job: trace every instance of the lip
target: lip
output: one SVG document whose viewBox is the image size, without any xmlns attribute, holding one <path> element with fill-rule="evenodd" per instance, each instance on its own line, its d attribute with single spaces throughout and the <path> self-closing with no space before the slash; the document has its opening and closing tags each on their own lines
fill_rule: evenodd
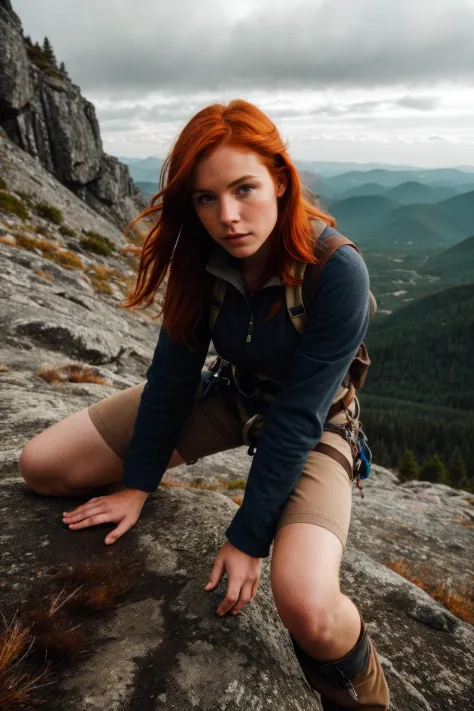
<svg viewBox="0 0 474 711">
<path fill-rule="evenodd" d="M 227 241 L 235 242 L 240 240 L 248 236 L 249 236 L 250 233 L 235 233 L 237 234 L 227 235 L 224 239 Z"/>
</svg>

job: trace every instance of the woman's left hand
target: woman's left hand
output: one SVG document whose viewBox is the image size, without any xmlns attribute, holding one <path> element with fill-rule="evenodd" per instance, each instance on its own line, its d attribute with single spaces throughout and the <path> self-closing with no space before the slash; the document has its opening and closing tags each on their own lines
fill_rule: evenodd
<svg viewBox="0 0 474 711">
<path fill-rule="evenodd" d="M 227 574 L 228 582 L 227 593 L 216 612 L 221 616 L 229 612 L 236 614 L 249 602 L 253 600 L 257 591 L 261 573 L 262 559 L 251 556 L 238 549 L 227 540 L 216 557 L 208 583 L 205 588 L 206 591 L 213 590 L 218 584 L 224 572 Z"/>
</svg>

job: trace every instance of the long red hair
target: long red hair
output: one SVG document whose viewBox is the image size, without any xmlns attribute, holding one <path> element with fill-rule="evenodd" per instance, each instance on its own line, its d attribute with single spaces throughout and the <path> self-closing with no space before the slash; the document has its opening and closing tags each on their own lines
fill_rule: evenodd
<svg viewBox="0 0 474 711">
<path fill-rule="evenodd" d="M 284 171 L 288 186 L 279 201 L 277 222 L 272 235 L 273 250 L 268 269 L 269 273 L 280 275 L 285 284 L 294 284 L 298 281 L 289 273 L 292 260 L 314 263 L 314 239 L 309 220 L 320 217 L 334 226 L 335 220 L 323 212 L 305 196 L 299 175 L 273 122 L 259 109 L 251 103 L 238 99 L 226 105 L 218 104 L 211 105 L 198 112 L 184 127 L 167 157 L 161 170 L 159 190 L 148 207 L 130 224 L 129 229 L 139 220 L 152 217 L 154 222 L 141 248 L 136 250 L 140 257 L 136 282 L 133 290 L 124 303 L 124 308 L 151 304 L 164 279 L 168 275 L 162 312 L 165 324 L 172 340 L 190 345 L 196 327 L 211 294 L 212 276 L 204 269 L 215 243 L 203 226 L 196 214 L 191 201 L 191 183 L 194 167 L 201 156 L 223 143 L 242 147 L 255 152 L 274 178 Z"/>
</svg>

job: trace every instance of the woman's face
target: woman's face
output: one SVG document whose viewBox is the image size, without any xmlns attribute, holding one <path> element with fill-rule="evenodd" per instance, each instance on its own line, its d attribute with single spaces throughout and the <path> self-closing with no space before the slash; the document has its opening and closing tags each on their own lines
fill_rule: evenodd
<svg viewBox="0 0 474 711">
<path fill-rule="evenodd" d="M 192 180 L 192 201 L 198 217 L 211 237 L 231 254 L 240 259 L 248 258 L 257 252 L 267 240 L 276 224 L 278 213 L 277 200 L 284 192 L 286 185 L 283 178 L 276 184 L 267 168 L 260 161 L 259 155 L 234 146 L 221 145 L 197 163 Z"/>
</svg>

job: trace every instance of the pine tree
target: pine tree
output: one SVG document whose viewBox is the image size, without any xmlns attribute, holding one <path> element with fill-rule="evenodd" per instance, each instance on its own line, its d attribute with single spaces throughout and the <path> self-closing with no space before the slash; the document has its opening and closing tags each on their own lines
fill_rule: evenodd
<svg viewBox="0 0 474 711">
<path fill-rule="evenodd" d="M 457 445 L 453 450 L 453 451 L 448 464 L 448 471 L 450 480 L 453 486 L 457 488 L 464 489 L 468 487 L 469 483 L 466 466 L 460 449 Z"/>
<path fill-rule="evenodd" d="M 425 461 L 420 470 L 419 478 L 423 481 L 428 481 L 436 483 L 449 483 L 448 472 L 445 465 L 437 454 L 433 454 Z"/>
<path fill-rule="evenodd" d="M 400 481 L 404 482 L 416 479 L 419 477 L 420 469 L 412 450 L 406 449 L 399 461 L 398 466 L 398 476 Z"/>
<path fill-rule="evenodd" d="M 59 67 L 59 71 L 67 77 L 69 76 L 64 62 L 61 62 Z"/>
<path fill-rule="evenodd" d="M 45 56 L 47 60 L 52 66 L 56 67 L 57 65 L 55 54 L 49 39 L 45 36 L 42 49 Z"/>
<path fill-rule="evenodd" d="M 33 47 L 33 44 L 30 36 L 28 35 L 24 37 L 24 41 L 27 46 L 29 47 Z"/>
</svg>

